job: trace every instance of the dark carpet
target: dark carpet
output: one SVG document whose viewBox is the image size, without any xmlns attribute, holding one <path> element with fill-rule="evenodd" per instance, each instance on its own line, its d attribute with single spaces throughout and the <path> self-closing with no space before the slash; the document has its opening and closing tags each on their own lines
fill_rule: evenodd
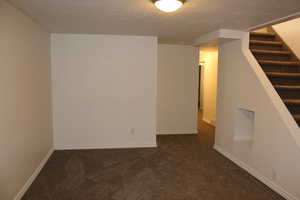
<svg viewBox="0 0 300 200">
<path fill-rule="evenodd" d="M 158 136 L 158 142 L 159 148 L 155 149 L 133 149 L 111 150 L 89 150 L 67 151 L 55 151 L 38 177 L 24 196 L 22 200 L 272 200 L 280 200 L 284 199 L 258 181 L 243 170 L 221 155 L 213 150 L 213 128 L 203 122 L 200 126 L 200 135 Z"/>
</svg>

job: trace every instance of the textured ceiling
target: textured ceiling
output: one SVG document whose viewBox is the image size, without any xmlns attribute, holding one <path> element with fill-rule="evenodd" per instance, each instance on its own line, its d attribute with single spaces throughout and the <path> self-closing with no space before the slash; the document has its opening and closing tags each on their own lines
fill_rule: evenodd
<svg viewBox="0 0 300 200">
<path fill-rule="evenodd" d="M 220 28 L 237 29 L 244 30 L 257 25 L 295 13 L 300 11 L 300 0 L 187 0 L 183 7 L 174 13 L 168 14 L 162 12 L 155 8 L 153 4 L 150 0 L 10 0 L 11 3 L 25 12 L 51 32 L 62 33 L 111 34 L 142 35 L 149 35 L 158 36 L 160 41 L 176 43 L 192 43 L 193 40 L 203 34 Z"/>
</svg>

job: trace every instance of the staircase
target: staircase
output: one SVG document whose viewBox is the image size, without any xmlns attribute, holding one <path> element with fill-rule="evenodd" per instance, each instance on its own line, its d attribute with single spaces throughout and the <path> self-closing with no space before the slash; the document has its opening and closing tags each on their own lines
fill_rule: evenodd
<svg viewBox="0 0 300 200">
<path fill-rule="evenodd" d="M 300 127 L 300 61 L 284 42 L 276 32 L 272 28 L 268 28 L 268 33 L 250 32 L 250 49 L 253 54 L 278 93 Z"/>
</svg>

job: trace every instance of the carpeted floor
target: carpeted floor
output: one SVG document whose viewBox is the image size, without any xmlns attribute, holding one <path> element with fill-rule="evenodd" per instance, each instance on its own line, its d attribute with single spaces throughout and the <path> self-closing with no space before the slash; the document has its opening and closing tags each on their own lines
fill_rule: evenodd
<svg viewBox="0 0 300 200">
<path fill-rule="evenodd" d="M 196 135 L 158 136 L 158 142 L 159 148 L 155 149 L 134 149 L 112 150 L 91 150 L 69 151 L 56 151 L 52 156 L 38 177 L 23 198 L 23 200 L 272 200 L 280 200 L 284 199 L 258 181 L 243 170 L 212 149 L 214 128 L 200 121 L 200 133 Z"/>
</svg>

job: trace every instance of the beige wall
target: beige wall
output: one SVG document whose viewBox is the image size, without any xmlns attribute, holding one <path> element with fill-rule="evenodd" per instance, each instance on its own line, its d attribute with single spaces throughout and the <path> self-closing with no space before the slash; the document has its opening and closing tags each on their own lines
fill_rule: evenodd
<svg viewBox="0 0 300 200">
<path fill-rule="evenodd" d="M 54 132 L 54 141 L 55 147 L 59 149 L 104 148 L 145 147 L 151 147 L 156 146 L 156 102 L 157 68 L 157 41 L 156 37 L 106 35 L 102 35 L 52 34 L 52 75 L 53 97 Z"/>
<path fill-rule="evenodd" d="M 218 52 L 217 48 L 203 49 L 201 47 L 200 52 L 200 64 L 201 62 L 203 67 L 202 72 L 202 85 L 203 101 L 202 105 L 203 115 L 203 120 L 209 123 L 214 125 L 216 120 L 216 108 L 217 88 L 217 84 L 218 62 Z"/>
<path fill-rule="evenodd" d="M 300 18 L 298 18 L 293 20 L 292 20 L 275 25 L 273 27 L 275 30 L 281 37 L 286 43 L 294 52 L 297 56 L 299 59 L 300 57 L 300 37 L 299 39 L 300 31 Z"/>
<path fill-rule="evenodd" d="M 158 130 L 158 134 L 174 134 L 197 133 L 197 115 L 198 93 L 198 79 L 199 73 L 198 60 L 199 62 L 198 48 L 184 45 L 176 45 L 158 44 L 158 104 L 157 108 Z"/>
<path fill-rule="evenodd" d="M 4 1 L 1 5 L 0 10 L 0 64 L 1 68 L 0 77 L 0 89 L 1 93 L 0 104 L 1 109 L 0 118 L 0 200 L 12 200 L 35 170 L 48 152 L 52 147 L 52 137 L 51 110 L 50 103 L 51 99 L 50 92 L 50 70 L 49 41 L 49 34 L 27 17 Z"/>
</svg>

